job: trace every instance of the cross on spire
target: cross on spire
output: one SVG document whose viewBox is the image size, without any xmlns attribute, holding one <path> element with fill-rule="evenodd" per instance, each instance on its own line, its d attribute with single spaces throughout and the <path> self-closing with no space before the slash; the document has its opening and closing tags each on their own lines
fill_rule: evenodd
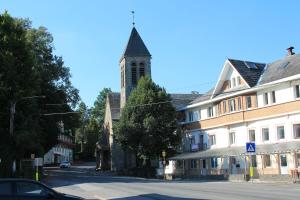
<svg viewBox="0 0 300 200">
<path fill-rule="evenodd" d="M 134 28 L 135 24 L 134 20 L 135 18 L 134 19 L 135 15 L 134 17 L 135 11 L 131 11 L 133 18 L 133 23 L 132 23 Z"/>
</svg>

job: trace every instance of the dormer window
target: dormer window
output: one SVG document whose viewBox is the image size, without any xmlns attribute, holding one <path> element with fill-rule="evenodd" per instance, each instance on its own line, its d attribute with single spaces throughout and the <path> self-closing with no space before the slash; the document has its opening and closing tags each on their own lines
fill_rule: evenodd
<svg viewBox="0 0 300 200">
<path fill-rule="evenodd" d="M 232 78 L 232 85 L 231 83 L 232 88 L 235 88 L 236 86 L 236 79 L 234 78 Z"/>
<path fill-rule="evenodd" d="M 241 79 L 239 75 L 237 78 L 237 84 L 238 86 L 241 85 Z"/>
</svg>

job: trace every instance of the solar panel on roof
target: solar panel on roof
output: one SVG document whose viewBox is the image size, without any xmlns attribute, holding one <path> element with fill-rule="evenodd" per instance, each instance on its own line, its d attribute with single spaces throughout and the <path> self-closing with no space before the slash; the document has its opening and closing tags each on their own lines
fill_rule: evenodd
<svg viewBox="0 0 300 200">
<path fill-rule="evenodd" d="M 255 63 L 251 62 L 244 61 L 245 65 L 250 69 L 258 69 Z"/>
</svg>

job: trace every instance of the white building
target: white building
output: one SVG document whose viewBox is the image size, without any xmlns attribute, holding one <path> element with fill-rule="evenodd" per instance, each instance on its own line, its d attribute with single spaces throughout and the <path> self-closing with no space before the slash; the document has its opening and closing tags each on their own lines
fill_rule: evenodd
<svg viewBox="0 0 300 200">
<path fill-rule="evenodd" d="M 214 88 L 178 111 L 181 116 L 181 124 L 184 134 L 182 146 L 182 153 L 170 159 L 177 161 L 175 176 L 197 176 L 220 175 L 226 178 L 237 179 L 243 179 L 249 172 L 250 159 L 254 168 L 253 178 L 268 179 L 281 178 L 289 178 L 289 174 L 296 170 L 300 171 L 300 61 L 300 55 L 292 52 L 293 48 L 289 48 L 287 56 L 280 60 L 267 64 L 230 59 L 226 60 L 218 81 Z M 246 142 L 256 142 L 256 154 L 250 156 L 246 152 Z"/>
</svg>

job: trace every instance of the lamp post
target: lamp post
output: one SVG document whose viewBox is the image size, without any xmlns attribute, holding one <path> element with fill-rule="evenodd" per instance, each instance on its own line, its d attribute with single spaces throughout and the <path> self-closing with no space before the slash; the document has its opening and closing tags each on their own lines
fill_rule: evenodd
<svg viewBox="0 0 300 200">
<path fill-rule="evenodd" d="M 37 98 L 44 98 L 47 96 L 31 96 L 29 97 L 24 97 L 20 99 L 17 101 L 12 101 L 10 104 L 10 126 L 9 131 L 11 136 L 13 137 L 14 133 L 14 117 L 16 112 L 15 108 L 17 103 L 18 102 L 22 100 L 32 99 Z M 16 169 L 16 161 L 15 158 L 13 162 L 12 169 L 13 173 L 15 173 Z"/>
</svg>

